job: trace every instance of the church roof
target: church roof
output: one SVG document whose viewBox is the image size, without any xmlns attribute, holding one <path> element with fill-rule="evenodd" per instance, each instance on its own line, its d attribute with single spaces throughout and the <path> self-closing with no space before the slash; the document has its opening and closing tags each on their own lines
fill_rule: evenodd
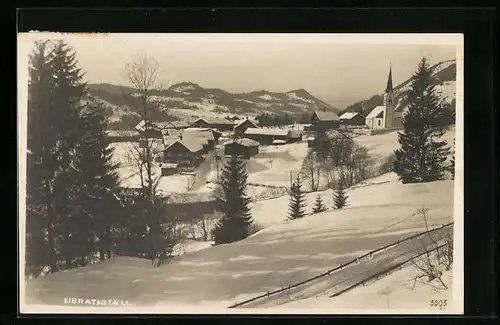
<svg viewBox="0 0 500 325">
<path fill-rule="evenodd" d="M 384 112 L 384 106 L 376 106 L 367 116 L 366 118 L 368 119 L 371 118 L 375 118 L 380 117 L 379 114 Z"/>
<path fill-rule="evenodd" d="M 387 83 L 386 89 L 385 91 L 386 93 L 391 92 L 393 91 L 392 74 L 392 67 L 390 67 Z"/>
</svg>

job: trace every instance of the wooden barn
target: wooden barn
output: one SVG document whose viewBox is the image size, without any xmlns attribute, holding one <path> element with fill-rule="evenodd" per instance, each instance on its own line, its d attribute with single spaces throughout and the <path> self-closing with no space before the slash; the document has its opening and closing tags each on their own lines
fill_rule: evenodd
<svg viewBox="0 0 500 325">
<path fill-rule="evenodd" d="M 259 142 L 260 145 L 270 145 L 276 140 L 282 140 L 289 144 L 290 140 L 291 130 L 287 129 L 267 128 L 247 128 L 242 136 L 253 140 Z"/>
<path fill-rule="evenodd" d="M 330 111 L 315 111 L 311 119 L 311 129 L 315 131 L 325 131 L 338 128 L 340 124 L 340 120 L 338 116 L 334 112 Z"/>
<path fill-rule="evenodd" d="M 234 127 L 234 123 L 232 121 L 222 118 L 199 118 L 190 125 L 190 127 L 195 128 L 208 128 L 215 129 L 221 131 L 232 131 Z"/>
<path fill-rule="evenodd" d="M 246 129 L 251 128 L 258 128 L 258 122 L 252 120 L 247 119 L 239 121 L 238 121 L 234 127 L 234 132 L 236 136 L 242 136 L 246 130 Z"/>
<path fill-rule="evenodd" d="M 338 118 L 341 120 L 341 124 L 345 125 L 360 126 L 364 126 L 366 122 L 365 123 L 365 118 L 362 114 L 355 112 L 347 112 L 343 114 Z"/>
<path fill-rule="evenodd" d="M 203 148 L 203 140 L 195 138 L 184 138 L 175 141 L 166 147 L 163 152 L 164 159 L 164 163 L 176 163 L 180 166 L 195 166 L 199 164 L 202 160 Z"/>
<path fill-rule="evenodd" d="M 259 142 L 246 138 L 239 138 L 237 139 L 231 140 L 225 143 L 224 144 L 224 155 L 231 155 L 235 153 L 236 155 L 245 159 L 249 159 L 254 155 L 258 154 L 259 150 Z"/>
</svg>

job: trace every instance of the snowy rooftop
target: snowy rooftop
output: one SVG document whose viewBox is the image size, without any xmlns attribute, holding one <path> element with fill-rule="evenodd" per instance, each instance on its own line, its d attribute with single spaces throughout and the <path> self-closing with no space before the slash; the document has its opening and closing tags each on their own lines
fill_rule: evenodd
<svg viewBox="0 0 500 325">
<path fill-rule="evenodd" d="M 237 120 L 233 123 L 235 123 L 235 127 L 237 127 L 246 121 L 250 122 L 256 127 L 260 126 L 259 125 L 258 121 L 256 120 L 247 119 L 243 119 L 241 120 Z"/>
<path fill-rule="evenodd" d="M 376 118 L 380 113 L 384 111 L 384 106 L 376 106 L 367 116 L 366 118 Z"/>
<path fill-rule="evenodd" d="M 213 132 L 209 129 L 197 128 L 189 128 L 184 130 L 182 134 L 184 138 L 189 138 L 194 137 L 206 140 L 206 141 L 210 140 L 213 141 L 215 140 Z"/>
<path fill-rule="evenodd" d="M 233 122 L 224 118 L 208 117 L 204 117 L 197 120 L 197 121 L 201 120 L 206 122 L 209 124 L 218 124 L 229 125 L 233 125 Z"/>
<path fill-rule="evenodd" d="M 338 115 L 331 111 L 316 111 L 314 114 L 317 116 L 320 121 L 338 121 L 339 119 Z"/>
<path fill-rule="evenodd" d="M 194 137 L 184 137 L 182 140 L 178 139 L 166 146 L 167 147 L 163 150 L 166 150 L 176 143 L 179 143 L 185 147 L 190 151 L 194 153 L 202 150 L 206 140 L 200 138 Z"/>
<path fill-rule="evenodd" d="M 353 112 L 347 112 L 343 114 L 339 117 L 341 120 L 346 119 L 351 119 L 356 116 L 360 114 L 359 113 Z"/>
<path fill-rule="evenodd" d="M 224 145 L 228 145 L 234 143 L 240 144 L 247 147 L 258 146 L 259 146 L 259 142 L 255 141 L 251 139 L 245 138 L 238 138 L 240 139 L 231 140 L 224 143 Z"/>
<path fill-rule="evenodd" d="M 264 135 L 281 136 L 285 136 L 289 135 L 290 131 L 289 129 L 268 128 L 249 128 L 245 130 L 244 134 L 251 135 Z"/>
</svg>

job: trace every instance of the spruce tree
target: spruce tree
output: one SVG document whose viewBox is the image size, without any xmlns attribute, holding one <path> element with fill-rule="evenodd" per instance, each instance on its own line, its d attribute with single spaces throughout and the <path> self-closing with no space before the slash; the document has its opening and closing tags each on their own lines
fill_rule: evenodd
<svg viewBox="0 0 500 325">
<path fill-rule="evenodd" d="M 247 197 L 246 192 L 248 174 L 247 174 L 245 161 L 237 157 L 234 153 L 229 159 L 222 169 L 220 189 L 217 199 L 219 203 L 218 211 L 222 213 L 222 217 L 218 222 L 213 231 L 213 236 L 215 245 L 229 243 L 241 240 L 249 236 L 249 228 L 253 222 L 249 208 L 250 198 Z"/>
<path fill-rule="evenodd" d="M 305 195 L 302 191 L 301 186 L 302 186 L 300 176 L 298 175 L 293 183 L 291 187 L 290 194 L 289 207 L 289 211 L 288 220 L 292 220 L 301 218 L 305 216 L 305 205 L 306 207 L 305 199 L 306 201 Z"/>
<path fill-rule="evenodd" d="M 38 276 L 46 265 L 53 271 L 57 269 L 56 238 L 56 229 L 57 221 L 53 209 L 53 181 L 58 165 L 54 152 L 57 144 L 57 136 L 53 121 L 57 118 L 51 104 L 51 96 L 53 85 L 53 77 L 50 54 L 50 43 L 46 41 L 35 42 L 35 47 L 29 58 L 29 74 L 27 120 L 27 178 L 26 189 L 27 199 L 26 204 L 27 208 L 26 221 L 26 271 L 29 275 Z"/>
<path fill-rule="evenodd" d="M 315 204 L 312 211 L 313 213 L 314 214 L 322 212 L 327 210 L 326 206 L 325 206 L 321 197 L 321 196 L 318 195 L 316 199 Z"/>
<path fill-rule="evenodd" d="M 347 201 L 348 197 L 345 192 L 344 186 L 342 181 L 340 181 L 337 187 L 334 192 L 333 197 L 334 205 L 334 209 L 341 209 L 347 206 Z"/>
<path fill-rule="evenodd" d="M 119 192 L 118 185 L 118 176 L 116 172 L 118 165 L 112 162 L 113 149 L 109 147 L 109 142 L 106 137 L 107 122 L 103 115 L 105 107 L 91 98 L 86 105 L 79 126 L 83 135 L 82 140 L 76 150 L 75 173 L 74 177 L 77 188 L 77 197 L 73 205 L 80 217 L 79 221 L 88 223 L 88 225 L 80 225 L 82 230 L 78 232 L 81 239 L 80 264 L 85 264 L 84 258 L 94 252 L 99 250 L 100 260 L 110 257 L 113 244 L 112 227 L 120 223 L 119 217 L 123 206 L 118 196 Z"/>
<path fill-rule="evenodd" d="M 62 267 L 67 268 L 82 265 L 81 254 L 88 247 L 85 234 L 91 232 L 92 225 L 86 222 L 87 218 L 82 216 L 82 212 L 77 210 L 74 203 L 76 193 L 78 192 L 75 174 L 81 172 L 75 168 L 76 150 L 84 136 L 79 126 L 82 118 L 83 104 L 82 100 L 85 93 L 86 85 L 83 81 L 83 72 L 77 67 L 76 52 L 63 41 L 57 41 L 51 51 L 52 59 L 51 63 L 52 67 L 54 82 L 51 99 L 55 115 L 54 126 L 57 133 L 57 144 L 55 152 L 58 164 L 58 170 L 54 179 L 54 210 L 58 220 L 58 244 L 61 257 L 65 262 Z"/>
<path fill-rule="evenodd" d="M 447 122 L 445 108 L 436 93 L 432 78 L 432 71 L 427 60 L 423 57 L 416 72 L 413 76 L 407 98 L 409 103 L 407 112 L 402 119 L 403 130 L 398 133 L 398 140 L 401 147 L 395 151 L 396 159 L 394 163 L 394 171 L 403 183 L 413 183 L 433 181 L 443 179 L 446 168 L 445 164 L 449 151 L 446 142 L 440 139 L 446 131 Z"/>
</svg>

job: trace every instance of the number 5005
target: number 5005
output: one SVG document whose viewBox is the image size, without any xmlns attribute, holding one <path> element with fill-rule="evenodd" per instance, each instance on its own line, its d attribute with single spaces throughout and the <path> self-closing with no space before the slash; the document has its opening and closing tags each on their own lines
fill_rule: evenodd
<svg viewBox="0 0 500 325">
<path fill-rule="evenodd" d="M 438 300 L 434 299 L 430 301 L 430 306 L 433 307 L 437 307 L 441 310 L 446 308 L 447 304 L 447 299 L 442 299 Z"/>
</svg>

